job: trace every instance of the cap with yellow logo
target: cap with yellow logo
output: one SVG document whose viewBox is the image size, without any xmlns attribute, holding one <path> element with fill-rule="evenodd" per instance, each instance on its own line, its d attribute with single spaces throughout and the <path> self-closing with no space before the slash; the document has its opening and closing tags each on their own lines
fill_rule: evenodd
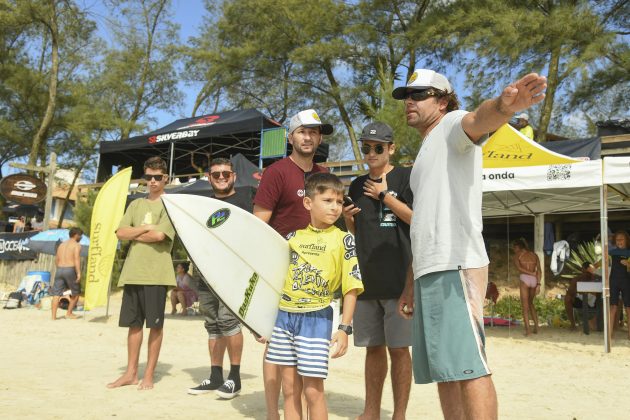
<svg viewBox="0 0 630 420">
<path fill-rule="evenodd" d="M 289 126 L 289 133 L 291 133 L 301 126 L 308 127 L 320 127 L 321 133 L 327 135 L 332 134 L 333 130 L 332 125 L 328 124 L 323 124 L 315 110 L 311 109 L 306 110 L 299 112 L 291 118 Z"/>
<path fill-rule="evenodd" d="M 406 86 L 395 88 L 392 93 L 392 98 L 399 100 L 405 99 L 407 91 L 412 90 L 423 90 L 433 88 L 449 93 L 453 91 L 449 82 L 445 76 L 432 70 L 424 69 L 416 69 L 409 79 Z"/>
</svg>

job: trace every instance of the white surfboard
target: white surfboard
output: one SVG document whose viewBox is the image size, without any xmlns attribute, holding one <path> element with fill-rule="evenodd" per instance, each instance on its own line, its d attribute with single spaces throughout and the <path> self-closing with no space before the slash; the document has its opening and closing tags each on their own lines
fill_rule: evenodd
<svg viewBox="0 0 630 420">
<path fill-rule="evenodd" d="M 185 194 L 170 194 L 161 196 L 169 217 L 189 256 L 200 271 L 209 286 L 219 298 L 249 329 L 266 339 L 270 338 L 277 315 L 282 289 L 289 264 L 289 249 L 288 242 L 272 228 L 252 214 L 240 208 L 223 201 L 200 196 Z"/>
</svg>

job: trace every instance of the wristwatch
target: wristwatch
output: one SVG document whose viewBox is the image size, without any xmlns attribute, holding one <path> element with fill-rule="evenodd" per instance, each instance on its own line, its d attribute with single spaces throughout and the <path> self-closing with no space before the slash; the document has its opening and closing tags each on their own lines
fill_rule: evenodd
<svg viewBox="0 0 630 420">
<path fill-rule="evenodd" d="M 397 197 L 397 193 L 395 191 L 391 190 L 384 190 L 379 193 L 379 200 L 382 201 L 383 201 L 386 195 L 389 194 L 393 196 L 393 197 Z"/>
<path fill-rule="evenodd" d="M 339 324 L 338 329 L 346 333 L 348 336 L 352 334 L 353 330 L 353 329 L 351 325 Z"/>
</svg>

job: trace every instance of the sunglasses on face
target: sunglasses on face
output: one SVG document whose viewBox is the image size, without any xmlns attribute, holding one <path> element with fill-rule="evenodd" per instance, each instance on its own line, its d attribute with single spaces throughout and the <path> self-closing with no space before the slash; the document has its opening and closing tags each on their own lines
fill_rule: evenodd
<svg viewBox="0 0 630 420">
<path fill-rule="evenodd" d="M 372 151 L 370 150 L 374 150 L 375 153 L 380 155 L 384 152 L 385 148 L 382 144 L 378 144 L 372 147 L 372 146 L 368 144 L 364 144 L 361 146 L 361 150 L 363 154 L 367 155 Z"/>
<path fill-rule="evenodd" d="M 426 100 L 428 98 L 434 96 L 436 96 L 436 93 L 432 90 L 423 90 L 419 91 L 415 90 L 417 91 L 410 91 L 406 92 L 404 100 L 405 99 L 411 98 L 412 100 L 417 102 Z"/>
<path fill-rule="evenodd" d="M 160 175 L 156 175 L 145 174 L 142 178 L 147 181 L 151 181 L 151 179 L 155 179 L 157 182 L 161 182 L 165 176 L 166 175 L 158 174 Z"/>
<path fill-rule="evenodd" d="M 217 172 L 213 172 L 209 175 L 211 175 L 213 179 L 217 180 L 221 178 L 222 175 L 223 177 L 223 178 L 227 179 L 231 176 L 233 172 L 231 171 L 215 171 Z"/>
</svg>

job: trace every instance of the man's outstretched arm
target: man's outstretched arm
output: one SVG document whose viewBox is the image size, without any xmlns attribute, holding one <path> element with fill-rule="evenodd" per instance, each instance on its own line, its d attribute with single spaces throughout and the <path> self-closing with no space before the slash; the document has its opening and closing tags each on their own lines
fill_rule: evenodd
<svg viewBox="0 0 630 420">
<path fill-rule="evenodd" d="M 464 130 L 473 142 L 476 142 L 485 135 L 496 130 L 510 120 L 515 112 L 524 110 L 542 101 L 545 96 L 544 91 L 547 86 L 545 76 L 541 76 L 535 73 L 530 73 L 519 80 L 507 86 L 503 91 L 499 97 L 484 101 L 476 110 L 465 115 L 462 120 L 462 126 Z"/>
</svg>

